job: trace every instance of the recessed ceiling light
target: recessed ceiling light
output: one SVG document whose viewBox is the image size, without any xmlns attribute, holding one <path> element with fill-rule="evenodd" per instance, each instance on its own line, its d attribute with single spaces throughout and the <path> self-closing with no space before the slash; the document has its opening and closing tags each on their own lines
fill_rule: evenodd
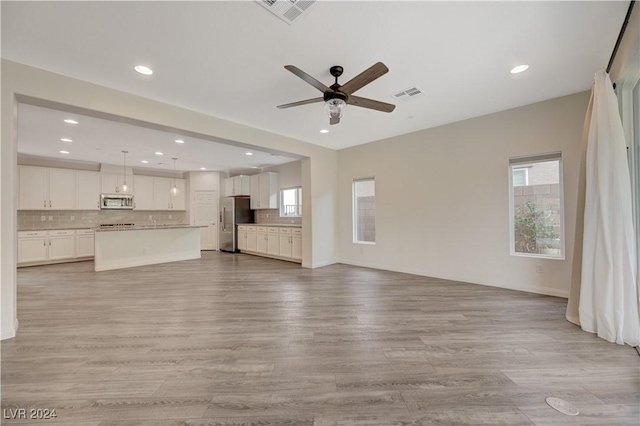
<svg viewBox="0 0 640 426">
<path fill-rule="evenodd" d="M 147 164 L 150 162 L 146 160 L 141 160 L 141 163 Z"/>
<path fill-rule="evenodd" d="M 155 152 L 155 155 L 162 156 L 163 154 L 164 153 L 157 151 L 159 152 Z"/>
<path fill-rule="evenodd" d="M 134 67 L 135 71 L 136 71 L 141 74 L 146 75 L 151 75 L 153 74 L 153 70 L 146 66 L 140 65 L 138 65 Z"/>
<path fill-rule="evenodd" d="M 254 169 L 258 169 L 258 167 L 257 166 L 253 166 L 250 168 Z"/>
<path fill-rule="evenodd" d="M 72 142 L 72 139 L 66 138 L 61 138 L 60 140 L 64 142 Z"/>
<path fill-rule="evenodd" d="M 200 167 L 200 170 L 206 170 L 206 168 L 204 167 Z"/>
<path fill-rule="evenodd" d="M 180 139 L 176 139 L 175 142 L 179 144 L 184 144 L 185 142 L 185 141 Z"/>
<path fill-rule="evenodd" d="M 515 67 L 510 70 L 510 73 L 515 74 L 520 73 L 526 71 L 529 67 L 529 65 L 523 64 L 524 65 L 519 65 Z"/>
<path fill-rule="evenodd" d="M 71 119 L 65 119 L 64 122 L 68 124 L 78 124 L 78 121 Z"/>
<path fill-rule="evenodd" d="M 325 134 L 329 132 L 330 131 L 326 129 L 322 129 L 321 131 L 320 129 L 320 133 L 321 133 Z"/>
<path fill-rule="evenodd" d="M 253 154 L 252 152 L 246 152 L 245 155 L 250 156 L 254 155 Z"/>
<path fill-rule="evenodd" d="M 69 152 L 64 150 L 60 150 L 62 151 L 59 151 L 59 153 L 64 154 L 69 154 Z"/>
</svg>

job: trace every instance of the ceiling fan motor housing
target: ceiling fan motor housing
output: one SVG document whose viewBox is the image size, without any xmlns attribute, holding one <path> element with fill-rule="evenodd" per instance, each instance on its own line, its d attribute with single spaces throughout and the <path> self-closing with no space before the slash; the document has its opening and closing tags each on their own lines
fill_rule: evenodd
<svg viewBox="0 0 640 426">
<path fill-rule="evenodd" d="M 348 95 L 342 92 L 336 91 L 334 92 L 325 92 L 323 97 L 325 102 L 326 102 L 333 99 L 340 99 L 344 101 L 346 103 L 348 99 Z"/>
</svg>

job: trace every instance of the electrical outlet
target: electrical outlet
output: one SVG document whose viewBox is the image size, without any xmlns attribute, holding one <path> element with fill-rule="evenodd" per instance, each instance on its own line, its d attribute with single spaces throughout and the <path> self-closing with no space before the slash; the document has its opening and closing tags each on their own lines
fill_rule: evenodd
<svg viewBox="0 0 640 426">
<path fill-rule="evenodd" d="M 41 221 L 46 221 L 46 216 L 41 216 Z"/>
<path fill-rule="evenodd" d="M 149 215 L 148 218 L 148 220 L 152 220 L 152 215 Z"/>
<path fill-rule="evenodd" d="M 172 219 L 172 215 L 169 215 L 169 219 Z"/>
<path fill-rule="evenodd" d="M 70 221 L 74 221 L 75 220 L 75 216 L 70 216 Z"/>
<path fill-rule="evenodd" d="M 269 214 L 267 212 L 266 217 L 267 218 L 269 218 Z"/>
<path fill-rule="evenodd" d="M 53 216 L 48 216 L 48 220 L 51 221 L 53 220 Z"/>
<path fill-rule="evenodd" d="M 536 272 L 540 274 L 543 274 L 544 272 L 544 265 L 540 264 L 539 263 L 536 267 Z"/>
</svg>

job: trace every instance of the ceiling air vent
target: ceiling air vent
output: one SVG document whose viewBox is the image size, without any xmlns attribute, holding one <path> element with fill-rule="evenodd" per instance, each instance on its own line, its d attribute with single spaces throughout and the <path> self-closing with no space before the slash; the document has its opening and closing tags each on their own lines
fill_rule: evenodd
<svg viewBox="0 0 640 426">
<path fill-rule="evenodd" d="M 296 19 L 307 12 L 316 2 L 316 0 L 255 0 L 261 5 L 283 21 L 291 24 Z"/>
<path fill-rule="evenodd" d="M 401 102 L 407 102 L 413 99 L 425 96 L 425 92 L 417 86 L 413 86 L 403 90 L 392 95 L 394 99 L 395 99 Z"/>
</svg>

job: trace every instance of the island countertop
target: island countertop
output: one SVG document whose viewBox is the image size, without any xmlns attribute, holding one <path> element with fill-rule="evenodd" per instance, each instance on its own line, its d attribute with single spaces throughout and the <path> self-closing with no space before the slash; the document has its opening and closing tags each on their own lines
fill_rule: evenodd
<svg viewBox="0 0 640 426">
<path fill-rule="evenodd" d="M 300 224 L 295 224 L 273 223 L 237 223 L 238 226 L 254 226 L 275 227 L 291 227 L 300 228 L 303 226 Z"/>
<path fill-rule="evenodd" d="M 193 225 L 181 224 L 168 224 L 164 225 L 137 225 L 128 227 L 120 226 L 116 226 L 108 228 L 92 228 L 97 232 L 127 231 L 146 230 L 171 229 L 196 228 L 201 228 L 206 226 Z"/>
</svg>

